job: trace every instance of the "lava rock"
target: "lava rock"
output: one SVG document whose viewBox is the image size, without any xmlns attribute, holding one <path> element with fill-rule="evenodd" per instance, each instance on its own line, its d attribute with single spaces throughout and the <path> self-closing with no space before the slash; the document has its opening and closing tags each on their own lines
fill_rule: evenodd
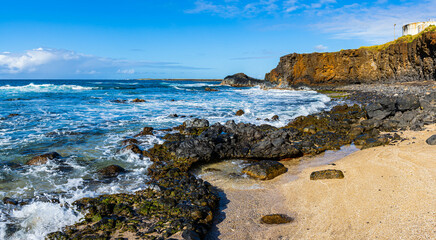
<svg viewBox="0 0 436 240">
<path fill-rule="evenodd" d="M 237 116 L 241 116 L 245 114 L 246 113 L 242 110 L 238 110 L 235 115 Z"/>
<path fill-rule="evenodd" d="M 315 180 L 332 179 L 343 179 L 344 177 L 344 175 L 342 171 L 341 170 L 329 169 L 328 170 L 324 170 L 312 172 L 310 176 L 310 180 Z"/>
<path fill-rule="evenodd" d="M 51 152 L 38 156 L 34 157 L 30 160 L 26 162 L 26 165 L 41 165 L 46 164 L 48 160 L 52 160 L 61 158 L 61 155 L 56 152 Z"/>
<path fill-rule="evenodd" d="M 261 223 L 268 224 L 283 224 L 292 222 L 294 219 L 284 214 L 270 214 L 272 215 L 267 215 L 262 217 L 261 219 Z"/>
<path fill-rule="evenodd" d="M 220 85 L 228 85 L 234 87 L 251 87 L 261 85 L 271 85 L 268 82 L 250 77 L 243 73 L 237 73 L 237 74 L 226 76 Z"/>
<path fill-rule="evenodd" d="M 118 165 L 111 165 L 109 166 L 108 166 L 98 170 L 98 173 L 101 177 L 106 178 L 111 178 L 116 177 L 121 173 L 125 173 L 126 171 L 126 170 Z"/>
<path fill-rule="evenodd" d="M 203 90 L 206 90 L 204 91 L 215 92 L 219 90 L 215 89 L 212 88 L 207 87 Z"/>
<path fill-rule="evenodd" d="M 149 135 L 153 135 L 153 128 L 151 127 L 144 127 L 142 131 L 138 134 L 135 136 L 142 136 Z"/>
<path fill-rule="evenodd" d="M 135 144 L 130 144 L 132 145 L 129 145 L 123 148 L 123 151 L 130 151 L 136 154 L 142 154 L 142 152 L 139 147 Z"/>
<path fill-rule="evenodd" d="M 287 172 L 287 168 L 282 164 L 276 161 L 270 161 L 266 160 L 264 161 L 260 161 L 243 168 L 242 173 L 244 173 L 252 177 L 262 180 L 269 180 L 274 178 L 286 172 Z"/>
<path fill-rule="evenodd" d="M 128 138 L 130 139 L 126 139 L 121 142 L 121 145 L 126 146 L 126 145 L 139 144 L 139 141 L 138 140 L 133 138 Z"/>
<path fill-rule="evenodd" d="M 202 128 L 209 127 L 209 121 L 205 119 L 201 119 L 195 118 L 194 119 L 190 119 L 185 121 L 183 124 L 184 127 L 187 128 Z"/>
<path fill-rule="evenodd" d="M 436 145 L 436 135 L 432 135 L 431 137 L 426 140 L 426 143 L 430 145 Z"/>
<path fill-rule="evenodd" d="M 145 102 L 147 102 L 143 99 L 136 98 L 131 101 L 135 103 Z"/>
</svg>

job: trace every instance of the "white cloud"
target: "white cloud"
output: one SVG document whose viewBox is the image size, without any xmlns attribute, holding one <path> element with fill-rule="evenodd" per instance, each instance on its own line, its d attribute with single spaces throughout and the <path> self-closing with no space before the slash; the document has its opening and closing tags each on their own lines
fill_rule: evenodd
<svg viewBox="0 0 436 240">
<path fill-rule="evenodd" d="M 124 70 L 118 69 L 117 73 L 126 74 L 134 74 L 135 72 L 135 70 L 133 69 L 122 69 Z"/>
<path fill-rule="evenodd" d="M 185 66 L 175 62 L 139 61 L 125 60 L 101 57 L 79 53 L 73 51 L 61 49 L 37 48 L 38 49 L 28 50 L 22 53 L 14 53 L 6 52 L 0 53 L 0 75 L 3 76 L 43 76 L 63 77 L 67 76 L 90 75 L 104 74 L 108 75 L 119 74 L 133 74 L 138 72 L 134 68 L 147 69 L 178 69 L 201 70 L 205 68 L 200 68 Z"/>
<path fill-rule="evenodd" d="M 315 45 L 315 50 L 322 52 L 326 51 L 328 48 L 328 47 L 321 44 L 316 46 Z"/>
<path fill-rule="evenodd" d="M 409 3 L 402 3 L 402 5 L 374 6 L 368 6 L 365 4 L 355 4 L 344 6 L 341 8 L 322 13 L 323 19 L 321 23 L 315 24 L 317 28 L 327 33 L 333 34 L 333 37 L 339 39 L 361 39 L 371 43 L 382 43 L 393 40 L 394 36 L 394 24 L 396 24 L 396 37 L 401 36 L 402 32 L 401 26 L 407 23 L 419 21 L 425 21 L 435 16 L 436 8 L 436 0 L 427 0 L 422 2 L 413 4 Z"/>
</svg>

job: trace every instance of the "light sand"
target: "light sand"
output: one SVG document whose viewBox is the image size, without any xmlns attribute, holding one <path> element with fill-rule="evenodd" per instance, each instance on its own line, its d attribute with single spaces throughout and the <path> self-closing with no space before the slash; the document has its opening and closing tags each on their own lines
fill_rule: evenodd
<svg viewBox="0 0 436 240">
<path fill-rule="evenodd" d="M 436 239 L 436 146 L 426 145 L 425 140 L 436 132 L 436 124 L 421 132 L 406 132 L 402 135 L 410 139 L 393 146 L 377 147 L 356 152 L 336 162 L 336 166 L 328 165 L 306 168 L 299 173 L 296 181 L 293 169 L 273 180 L 263 182 L 255 181 L 255 189 L 248 189 L 247 185 L 241 186 L 224 182 L 205 176 L 204 178 L 224 190 L 226 201 L 223 211 L 223 217 L 218 222 L 208 239 L 235 239 L 239 240 L 250 239 Z M 345 179 L 321 180 L 315 181 L 309 180 L 310 172 L 323 169 L 338 169 L 344 171 Z M 264 214 L 283 213 L 295 218 L 294 223 L 279 225 L 261 225 L 259 221 Z"/>
</svg>

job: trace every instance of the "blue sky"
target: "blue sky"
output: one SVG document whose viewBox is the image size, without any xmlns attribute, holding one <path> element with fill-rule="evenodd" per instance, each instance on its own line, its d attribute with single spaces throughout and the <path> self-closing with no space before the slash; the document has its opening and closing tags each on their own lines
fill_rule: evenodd
<svg viewBox="0 0 436 240">
<path fill-rule="evenodd" d="M 263 78 L 264 74 L 276 66 L 281 56 L 294 52 L 301 53 L 334 51 L 387 42 L 394 39 L 394 24 L 397 24 L 396 37 L 401 36 L 401 25 L 410 22 L 423 21 L 436 17 L 436 0 L 412 1 L 392 1 L 384 0 L 362 1 L 320 0 L 305 1 L 297 0 L 129 0 L 120 1 L 100 0 L 27 1 L 19 0 L 10 1 L 2 0 L 0 4 L 0 79 L 30 78 L 58 78 L 81 79 L 108 78 L 117 79 L 140 78 L 221 78 L 237 72 L 244 72 L 254 77 Z"/>
</svg>

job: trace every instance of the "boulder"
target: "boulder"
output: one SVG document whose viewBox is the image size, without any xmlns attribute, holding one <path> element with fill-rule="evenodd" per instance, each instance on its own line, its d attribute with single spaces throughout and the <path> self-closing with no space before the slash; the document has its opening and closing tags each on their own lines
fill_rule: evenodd
<svg viewBox="0 0 436 240">
<path fill-rule="evenodd" d="M 202 128 L 209 127 L 209 123 L 208 120 L 204 119 L 203 119 L 193 118 L 195 119 L 190 119 L 185 121 L 183 124 L 184 127 L 187 128 Z"/>
<path fill-rule="evenodd" d="M 144 127 L 142 131 L 138 134 L 135 136 L 142 136 L 149 135 L 153 135 L 153 128 L 151 127 Z"/>
<path fill-rule="evenodd" d="M 341 170 L 329 169 L 328 170 L 324 170 L 312 172 L 310 176 L 310 180 L 315 180 L 332 179 L 343 179 L 344 177 L 344 175 L 342 171 Z"/>
<path fill-rule="evenodd" d="M 142 152 L 138 146 L 134 144 L 130 144 L 132 145 L 129 145 L 123 148 L 123 151 L 130 151 L 136 154 L 142 154 Z"/>
<path fill-rule="evenodd" d="M 279 116 L 278 115 L 274 115 L 271 119 L 273 121 L 278 121 L 279 120 Z"/>
<path fill-rule="evenodd" d="M 418 96 L 412 95 L 404 95 L 406 96 L 399 97 L 396 102 L 396 107 L 399 111 L 406 112 L 404 111 L 414 110 L 420 107 L 420 104 Z"/>
<path fill-rule="evenodd" d="M 25 163 L 28 165 L 41 165 L 46 164 L 48 160 L 52 160 L 61 158 L 61 155 L 56 152 L 51 152 L 38 156 L 34 157 L 30 160 Z"/>
<path fill-rule="evenodd" d="M 431 137 L 426 140 L 426 143 L 430 145 L 436 145 L 436 135 L 432 135 Z"/>
<path fill-rule="evenodd" d="M 121 145 L 125 146 L 135 144 L 139 144 L 139 141 L 138 140 L 133 138 L 128 138 L 130 139 L 126 139 L 121 142 Z"/>
<path fill-rule="evenodd" d="M 108 166 L 98 170 L 98 173 L 101 177 L 106 178 L 111 178 L 116 177 L 121 173 L 127 172 L 126 171 L 126 170 L 118 165 L 111 165 L 109 166 Z"/>
<path fill-rule="evenodd" d="M 245 112 L 244 111 L 240 109 L 241 110 L 239 110 L 234 114 L 237 116 L 241 116 L 245 114 Z"/>
<path fill-rule="evenodd" d="M 136 98 L 132 100 L 132 102 L 136 103 L 143 102 L 147 102 L 143 99 Z"/>
<path fill-rule="evenodd" d="M 262 180 L 269 180 L 274 178 L 286 172 L 287 172 L 287 168 L 282 164 L 276 161 L 275 161 L 263 160 L 265 161 L 260 161 L 250 165 L 250 166 L 245 167 L 242 171 L 242 173 L 244 173 L 252 177 Z"/>
<path fill-rule="evenodd" d="M 268 224 L 283 224 L 292 222 L 294 219 L 286 215 L 282 214 L 270 214 L 272 215 L 267 215 L 262 217 L 261 219 L 261 223 Z"/>
<path fill-rule="evenodd" d="M 212 88 L 207 87 L 203 90 L 206 90 L 204 91 L 215 92 L 219 90 L 215 89 Z"/>
</svg>

